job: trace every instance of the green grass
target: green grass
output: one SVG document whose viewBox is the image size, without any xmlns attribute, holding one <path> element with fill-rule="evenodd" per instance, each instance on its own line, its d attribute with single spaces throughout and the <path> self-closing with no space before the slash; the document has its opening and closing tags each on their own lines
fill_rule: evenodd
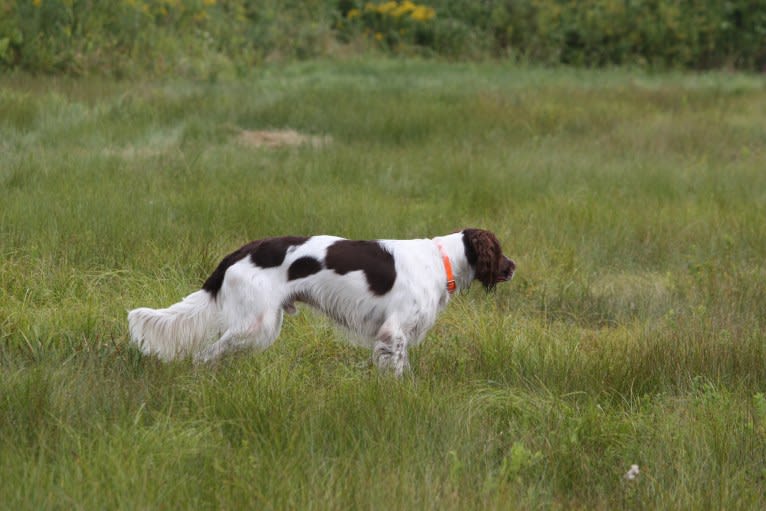
<svg viewBox="0 0 766 511">
<path fill-rule="evenodd" d="M 0 461 L 0 502 L 11 509 L 369 509 L 671 509 L 756 509 L 766 507 L 766 269 L 766 129 L 766 89 L 763 78 L 737 74 L 659 75 L 382 60 L 337 63 L 325 61 L 259 69 L 247 80 L 217 82 L 119 82 L 13 76 L 0 80 Z M 369 366 L 369 352 L 347 345 L 328 321 L 306 309 L 286 322 L 278 343 L 265 353 L 233 358 L 214 368 L 144 359 L 128 344 L 125 311 L 138 306 L 164 307 L 199 287 L 220 257 L 249 240 L 267 235 L 329 233 L 361 238 L 433 236 L 469 225 L 494 229 L 519 268 L 516 279 L 489 296 L 477 288 L 453 301 L 421 347 L 411 350 L 412 375 L 398 382 Z M 333 137 L 322 148 L 252 149 L 237 143 L 238 130 L 273 128 Z M 621 477 L 634 462 L 642 471 L 635 482 Z"/>
</svg>

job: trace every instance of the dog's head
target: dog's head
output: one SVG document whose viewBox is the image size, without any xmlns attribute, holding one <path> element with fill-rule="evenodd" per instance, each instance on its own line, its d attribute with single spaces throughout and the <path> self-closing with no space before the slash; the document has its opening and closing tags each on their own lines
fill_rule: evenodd
<svg viewBox="0 0 766 511">
<path fill-rule="evenodd" d="M 481 282 L 487 291 L 494 289 L 497 283 L 508 281 L 512 279 L 516 266 L 514 262 L 503 254 L 498 240 L 492 232 L 486 230 L 470 228 L 462 230 L 466 256 L 468 261 L 475 269 L 475 279 Z"/>
</svg>

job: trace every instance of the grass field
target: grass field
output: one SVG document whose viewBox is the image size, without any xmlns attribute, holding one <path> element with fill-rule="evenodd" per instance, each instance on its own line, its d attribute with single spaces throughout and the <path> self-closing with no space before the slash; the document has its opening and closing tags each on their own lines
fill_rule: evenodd
<svg viewBox="0 0 766 511">
<path fill-rule="evenodd" d="M 16 76 L 0 78 L 0 503 L 11 509 L 766 509 L 766 83 L 762 77 L 733 74 L 646 75 L 622 71 L 549 70 L 411 61 L 309 62 L 259 69 L 250 79 L 230 82 L 120 82 Z M 376 372 L 366 351 L 344 344 L 330 322 L 306 309 L 286 320 L 279 342 L 263 354 L 233 358 L 213 368 L 143 358 L 127 342 L 126 309 L 166 306 L 199 287 L 221 256 L 252 239 L 270 235 L 327 233 L 359 238 L 431 237 L 470 225 L 494 229 L 519 268 L 515 280 L 487 296 L 478 286 L 455 299 L 421 346 L 411 351 L 412 374 L 401 382 Z M 255 148 L 241 142 L 241 130 L 288 129 L 332 139 L 319 147 Z M 641 467 L 635 481 L 622 477 L 633 463 Z"/>
</svg>

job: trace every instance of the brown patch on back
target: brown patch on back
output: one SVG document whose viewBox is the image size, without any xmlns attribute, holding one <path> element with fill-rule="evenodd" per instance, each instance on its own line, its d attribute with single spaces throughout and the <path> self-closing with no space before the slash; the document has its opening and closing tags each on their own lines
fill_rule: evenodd
<svg viewBox="0 0 766 511">
<path fill-rule="evenodd" d="M 295 280 L 307 277 L 322 270 L 322 264 L 315 258 L 309 256 L 305 256 L 299 258 L 292 262 L 288 269 L 288 281 Z"/>
<path fill-rule="evenodd" d="M 236 140 L 241 144 L 250 147 L 259 148 L 263 147 L 271 149 L 304 145 L 309 145 L 313 147 L 321 147 L 331 142 L 331 137 L 327 136 L 317 136 L 305 135 L 293 130 L 242 130 Z"/>
<path fill-rule="evenodd" d="M 245 257 L 259 246 L 262 240 L 256 240 L 245 245 L 233 252 L 225 256 L 213 272 L 204 283 L 202 288 L 216 298 L 219 291 L 222 286 L 226 270 L 232 265 Z"/>
<path fill-rule="evenodd" d="M 207 290 L 215 299 L 222 286 L 226 271 L 230 266 L 249 255 L 254 265 L 264 268 L 268 268 L 281 265 L 289 248 L 295 246 L 303 244 L 308 238 L 295 236 L 287 236 L 255 240 L 245 245 L 224 257 L 217 267 L 204 283 L 202 289 Z"/>
<path fill-rule="evenodd" d="M 326 267 L 341 275 L 354 271 L 360 270 L 364 272 L 370 291 L 377 295 L 383 295 L 390 291 L 396 279 L 396 270 L 393 255 L 382 247 L 377 241 L 362 241 L 342 240 L 334 243 L 327 248 L 325 263 Z"/>
<path fill-rule="evenodd" d="M 286 236 L 264 239 L 251 253 L 251 259 L 254 264 L 262 268 L 269 268 L 281 265 L 284 261 L 288 248 L 295 246 L 302 245 L 309 238 L 298 236 Z"/>
</svg>

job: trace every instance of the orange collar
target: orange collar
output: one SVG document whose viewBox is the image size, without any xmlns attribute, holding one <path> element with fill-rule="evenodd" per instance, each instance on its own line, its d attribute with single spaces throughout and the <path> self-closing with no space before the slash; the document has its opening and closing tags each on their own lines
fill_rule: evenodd
<svg viewBox="0 0 766 511">
<path fill-rule="evenodd" d="M 449 294 L 453 294 L 457 288 L 453 273 L 452 268 L 451 262 L 445 250 L 441 244 L 437 242 L 436 244 L 440 252 L 444 266 L 447 279 L 447 289 Z"/>
</svg>

